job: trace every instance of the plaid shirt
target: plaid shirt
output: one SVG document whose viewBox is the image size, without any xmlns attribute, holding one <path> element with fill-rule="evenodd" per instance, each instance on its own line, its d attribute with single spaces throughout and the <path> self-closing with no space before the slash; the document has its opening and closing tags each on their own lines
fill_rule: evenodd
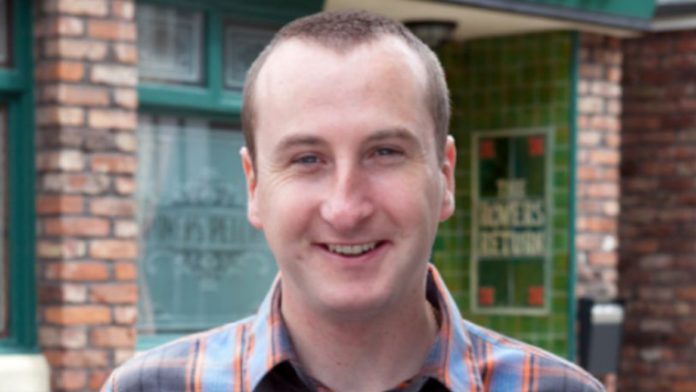
<svg viewBox="0 0 696 392">
<path fill-rule="evenodd" d="M 280 314 L 280 284 L 277 280 L 255 316 L 205 332 L 186 337 L 138 355 L 115 371 L 103 387 L 102 392 L 168 391 L 197 392 L 228 391 L 232 392 L 295 391 L 329 391 L 303 372 L 298 362 Z M 542 350 L 506 337 L 462 319 L 458 309 L 434 266 L 430 265 L 427 296 L 439 312 L 440 330 L 435 342 L 419 374 L 397 386 L 392 390 L 413 392 L 422 391 L 604 391 L 603 386 L 589 374 L 567 361 Z"/>
</svg>

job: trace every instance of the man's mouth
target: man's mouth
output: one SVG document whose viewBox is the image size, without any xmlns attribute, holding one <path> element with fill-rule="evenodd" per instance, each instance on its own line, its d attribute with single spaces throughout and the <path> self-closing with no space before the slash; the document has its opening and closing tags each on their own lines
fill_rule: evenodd
<svg viewBox="0 0 696 392">
<path fill-rule="evenodd" d="M 353 257 L 359 256 L 368 252 L 374 249 L 378 246 L 378 242 L 368 242 L 368 243 L 348 245 L 330 244 L 326 244 L 325 247 L 331 252 L 339 255 Z"/>
</svg>

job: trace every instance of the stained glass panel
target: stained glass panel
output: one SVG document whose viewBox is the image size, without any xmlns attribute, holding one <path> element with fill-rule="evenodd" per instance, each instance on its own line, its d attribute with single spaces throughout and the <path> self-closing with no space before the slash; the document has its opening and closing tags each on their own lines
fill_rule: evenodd
<svg viewBox="0 0 696 392">
<path fill-rule="evenodd" d="M 551 171 L 551 162 L 548 147 L 550 138 L 548 129 L 524 129 L 474 134 L 473 151 L 474 167 L 472 204 L 474 236 L 472 243 L 476 244 L 472 253 L 472 307 L 475 311 L 491 313 L 504 313 L 515 312 L 533 314 L 545 314 L 549 311 L 550 219 L 551 215 L 550 182 L 548 175 Z"/>
<path fill-rule="evenodd" d="M 139 152 L 138 197 L 141 238 L 139 325 L 140 333 L 184 333 L 208 328 L 238 319 L 253 313 L 262 299 L 277 271 L 274 260 L 261 233 L 249 224 L 246 217 L 246 187 L 238 152 L 244 144 L 243 135 L 236 127 L 199 118 L 185 118 L 141 114 L 138 132 Z"/>
<path fill-rule="evenodd" d="M 141 81 L 161 83 L 188 84 L 201 84 L 203 80 L 203 50 L 203 13 L 174 7 L 158 6 L 147 4 L 139 4 L 137 10 L 138 39 L 139 55 L 139 73 Z"/>
<path fill-rule="evenodd" d="M 224 59 L 225 63 L 224 72 L 225 87 L 235 89 L 242 89 L 246 73 L 255 59 L 272 38 L 274 31 L 266 29 L 255 27 L 242 26 L 230 23 L 226 25 L 224 35 L 225 44 Z"/>
</svg>

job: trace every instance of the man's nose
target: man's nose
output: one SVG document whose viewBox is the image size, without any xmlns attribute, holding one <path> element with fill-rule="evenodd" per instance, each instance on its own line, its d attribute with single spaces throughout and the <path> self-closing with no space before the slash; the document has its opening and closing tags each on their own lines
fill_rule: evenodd
<svg viewBox="0 0 696 392">
<path fill-rule="evenodd" d="M 359 168 L 351 167 L 337 169 L 332 179 L 330 188 L 327 192 L 322 203 L 320 212 L 323 219 L 337 231 L 344 232 L 353 230 L 359 228 L 363 222 L 371 216 L 374 212 L 374 205 L 369 194 L 369 183 L 368 174 Z"/>
</svg>

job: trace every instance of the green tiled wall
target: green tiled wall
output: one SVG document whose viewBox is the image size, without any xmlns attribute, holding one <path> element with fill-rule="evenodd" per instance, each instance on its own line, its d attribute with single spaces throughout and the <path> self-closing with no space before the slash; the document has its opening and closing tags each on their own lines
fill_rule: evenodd
<svg viewBox="0 0 696 392">
<path fill-rule="evenodd" d="M 457 208 L 454 217 L 441 225 L 433 254 L 434 261 L 441 271 L 461 309 L 465 318 L 503 333 L 542 347 L 566 357 L 571 353 L 569 337 L 569 313 L 573 299 L 569 297 L 570 280 L 575 276 L 569 271 L 571 202 L 570 195 L 570 171 L 572 167 L 570 149 L 573 94 L 572 84 L 573 36 L 571 32 L 552 32 L 483 39 L 449 44 L 440 50 L 440 57 L 445 68 L 451 92 L 453 112 L 451 131 L 456 141 L 458 150 L 456 202 Z M 552 228 L 551 291 L 551 313 L 543 316 L 473 314 L 470 306 L 471 192 L 471 132 L 536 127 L 550 127 L 554 129 L 553 171 L 553 216 L 550 222 Z"/>
</svg>

